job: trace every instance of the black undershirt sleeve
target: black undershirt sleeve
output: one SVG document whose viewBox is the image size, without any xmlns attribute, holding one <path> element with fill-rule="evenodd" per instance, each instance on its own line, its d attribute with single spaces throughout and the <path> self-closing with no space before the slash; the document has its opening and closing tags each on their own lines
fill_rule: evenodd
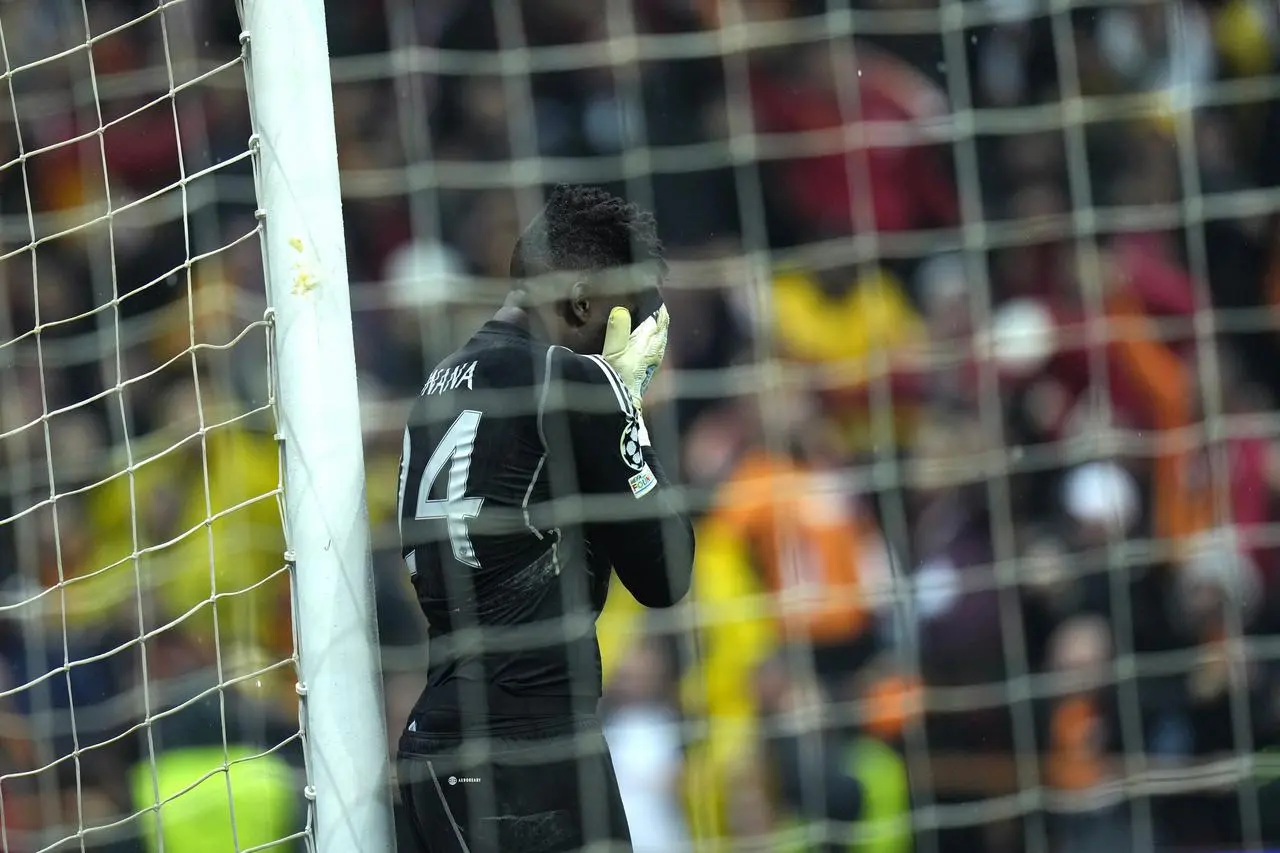
<svg viewBox="0 0 1280 853">
<path fill-rule="evenodd" d="M 570 401 L 568 423 L 579 487 L 587 511 L 586 534 L 593 548 L 608 557 L 619 579 L 639 603 L 647 607 L 669 607 L 682 599 L 690 587 L 695 539 L 689 518 L 674 499 L 674 490 L 649 443 L 642 416 L 631 403 L 613 369 L 594 357 L 566 354 L 558 371 L 566 383 L 566 397 Z"/>
</svg>

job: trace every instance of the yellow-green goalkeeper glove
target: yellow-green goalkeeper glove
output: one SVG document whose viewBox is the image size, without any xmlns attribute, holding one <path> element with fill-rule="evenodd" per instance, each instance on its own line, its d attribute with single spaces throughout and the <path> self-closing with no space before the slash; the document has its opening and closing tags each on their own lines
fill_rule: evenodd
<svg viewBox="0 0 1280 853">
<path fill-rule="evenodd" d="M 631 314 L 626 308 L 619 306 L 611 310 L 608 320 L 602 356 L 617 371 L 635 406 L 640 409 L 642 398 L 664 357 L 667 346 L 669 319 L 668 309 L 664 305 L 648 317 L 633 331 Z"/>
</svg>

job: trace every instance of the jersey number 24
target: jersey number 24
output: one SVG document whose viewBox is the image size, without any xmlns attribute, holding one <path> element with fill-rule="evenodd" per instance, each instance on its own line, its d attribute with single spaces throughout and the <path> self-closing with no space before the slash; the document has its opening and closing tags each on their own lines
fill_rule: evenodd
<svg viewBox="0 0 1280 853">
<path fill-rule="evenodd" d="M 479 564 L 467 530 L 466 522 L 480 514 L 485 499 L 466 495 L 473 452 L 482 412 L 467 409 L 459 414 L 444 435 L 428 460 L 419 485 L 414 516 L 419 521 L 441 519 L 445 521 L 452 554 L 458 562 L 478 568 Z M 402 519 L 411 448 L 410 433 L 406 428 L 402 453 L 397 516 Z M 433 499 L 431 495 L 438 478 L 448 468 L 444 497 Z"/>
</svg>

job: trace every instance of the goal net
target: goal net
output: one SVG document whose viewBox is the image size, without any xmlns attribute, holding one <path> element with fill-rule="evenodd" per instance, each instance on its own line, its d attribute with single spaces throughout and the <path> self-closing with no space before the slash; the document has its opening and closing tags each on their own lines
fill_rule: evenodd
<svg viewBox="0 0 1280 853">
<path fill-rule="evenodd" d="M 1276 655 L 1280 364 L 1280 81 L 1276 7 L 1251 0 L 973 0 L 372 0 L 326 4 L 374 538 L 387 719 L 394 735 L 425 682 L 424 630 L 406 586 L 396 530 L 396 473 L 406 409 L 432 367 L 493 311 L 515 236 L 557 182 L 601 184 L 654 211 L 671 261 L 671 350 L 645 408 L 650 430 L 697 520 L 698 554 L 692 596 L 673 610 L 646 613 L 615 583 L 599 627 L 606 696 L 601 711 L 637 849 L 933 851 L 1256 850 L 1280 843 Z M 0 850 L 247 850 L 308 838 L 289 565 L 284 561 L 273 326 L 266 304 L 241 21 L 222 0 L 13 0 L 0 4 L 0 141 L 0 766 Z"/>
<path fill-rule="evenodd" d="M 365 429 L 391 467 L 405 410 L 432 365 L 472 332 L 504 277 L 512 239 L 557 182 L 601 184 L 654 211 L 671 260 L 672 349 L 645 414 L 697 517 L 698 559 L 689 603 L 647 615 L 615 584 L 600 629 L 607 689 L 603 712 L 636 843 L 646 849 L 888 850 L 1252 850 L 1275 838 L 1275 787 L 1266 757 L 1277 734 L 1273 659 L 1276 465 L 1277 41 L 1275 6 L 1246 1 L 960 2 L 945 0 L 639 0 L 424 4 L 387 0 L 381 14 L 347 9 L 334 48 L 348 218 L 359 245 L 366 390 L 379 389 Z M 422 658 L 407 634 L 384 654 L 393 726 L 422 687 Z"/>
<path fill-rule="evenodd" d="M 331 780 L 363 769 L 313 742 L 335 714 L 299 713 L 313 695 L 343 714 L 324 660 L 346 668 L 350 694 L 366 692 L 361 664 L 322 630 L 301 633 L 295 566 L 320 586 L 338 579 L 317 552 L 325 548 L 363 577 L 365 541 L 359 483 L 341 500 L 352 510 L 324 542 L 326 517 L 309 495 L 325 477 L 307 475 L 307 366 L 298 367 L 298 333 L 328 333 L 325 346 L 340 357 L 346 300 L 340 233 L 337 248 L 306 248 L 301 237 L 322 237 L 323 210 L 301 223 L 276 187 L 299 174 L 323 171 L 326 84 L 308 104 L 308 143 L 318 151 L 282 164 L 290 116 L 280 106 L 279 10 L 290 15 L 289 60 L 327 82 L 324 31 L 313 32 L 319 3 L 104 2 L 17 0 L 0 4 L 0 591 L 0 848 L 9 853 L 44 851 L 228 851 L 315 849 L 316 799 L 322 827 L 352 803 Z M 344 611 L 330 623 L 359 627 L 360 588 L 324 590 Z M 381 720 L 364 733 L 376 766 L 385 766 Z M 331 470 L 360 467 L 358 429 L 344 458 L 325 460 Z M 303 322 L 278 299 L 288 287 L 310 301 Z M 318 358 L 313 364 L 332 391 L 344 382 Z M 325 188 L 313 177 L 290 193 L 313 199 Z M 330 831 L 319 849 L 342 848 L 342 833 Z"/>
</svg>

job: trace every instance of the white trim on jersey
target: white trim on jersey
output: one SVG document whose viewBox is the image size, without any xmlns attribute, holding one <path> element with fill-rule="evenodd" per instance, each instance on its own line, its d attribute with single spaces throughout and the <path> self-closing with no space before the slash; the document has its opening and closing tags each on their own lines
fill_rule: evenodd
<svg viewBox="0 0 1280 853">
<path fill-rule="evenodd" d="M 544 464 L 549 453 L 549 444 L 545 434 L 543 422 L 546 405 L 550 390 L 552 360 L 557 348 L 553 346 L 548 348 L 544 364 L 543 386 L 539 399 L 536 415 L 536 426 L 544 451 L 542 461 Z M 560 528 L 556 527 L 549 531 L 555 535 L 551 544 L 551 554 L 556 576 L 560 575 L 561 569 L 558 547 L 563 535 Z M 530 486 L 530 491 L 526 496 L 526 504 L 536 479 L 536 475 Z"/>
<path fill-rule="evenodd" d="M 397 502 L 397 520 L 398 532 L 403 536 L 403 513 L 408 472 L 411 459 L 411 439 L 410 428 L 406 426 L 403 436 L 399 475 Z"/>
<path fill-rule="evenodd" d="M 613 367 L 602 356 L 594 355 L 587 355 L 588 359 L 599 366 L 605 374 L 618 399 L 624 415 L 637 423 L 639 432 L 639 444 L 643 447 L 651 447 L 651 441 L 642 415 L 622 383 L 621 378 Z"/>
<path fill-rule="evenodd" d="M 522 511 L 526 527 L 539 541 L 544 538 L 542 532 L 532 523 L 529 511 L 529 504 L 534 489 L 547 459 L 545 448 L 532 475 L 522 503 Z"/>
<path fill-rule="evenodd" d="M 538 433 L 545 452 L 549 452 L 549 445 L 544 432 L 543 419 L 550 390 L 552 371 L 552 362 L 557 347 L 552 346 L 548 348 L 545 358 L 543 383 L 536 414 L 536 424 Z"/>
<path fill-rule="evenodd" d="M 618 400 L 621 410 L 630 418 L 634 418 L 636 413 L 634 404 L 631 399 L 630 394 L 623 385 L 622 381 L 616 370 L 601 356 L 595 355 L 584 356 L 602 370 L 606 377 Z"/>
<path fill-rule="evenodd" d="M 410 428 L 406 426 L 403 436 L 402 453 L 400 465 L 397 504 L 397 527 L 400 540 L 403 545 L 403 523 L 405 494 L 407 486 L 407 478 L 410 466 L 412 445 Z M 416 559 L 416 550 L 411 550 L 404 558 L 408 570 L 411 578 L 417 576 Z"/>
</svg>

